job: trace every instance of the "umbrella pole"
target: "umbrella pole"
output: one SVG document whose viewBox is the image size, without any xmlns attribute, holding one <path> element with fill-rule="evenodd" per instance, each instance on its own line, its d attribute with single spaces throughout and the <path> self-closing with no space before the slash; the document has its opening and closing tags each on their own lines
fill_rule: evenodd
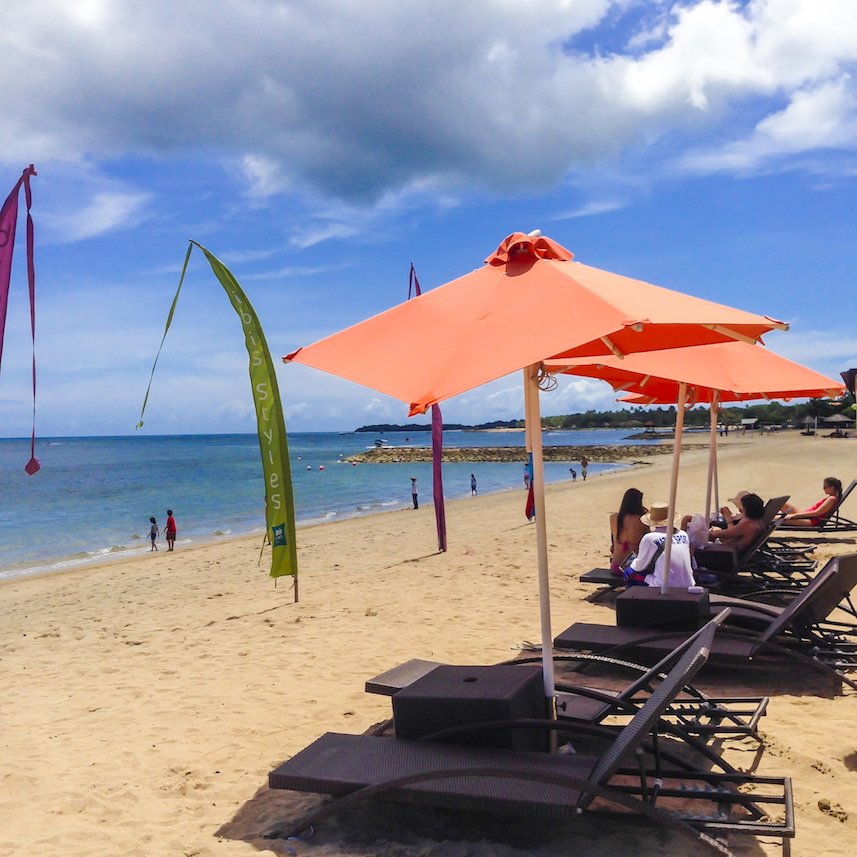
<svg viewBox="0 0 857 857">
<path fill-rule="evenodd" d="M 535 523 L 537 546 L 541 636 L 544 689 L 546 698 L 553 701 L 555 690 L 553 659 L 553 644 L 551 628 L 550 599 L 545 511 L 544 478 L 542 440 L 540 413 L 538 380 L 539 364 L 534 364 L 524 369 L 524 388 L 525 418 L 533 459 L 533 471 L 532 475 L 535 512 Z"/>
<path fill-rule="evenodd" d="M 717 428 L 718 402 L 719 394 L 714 392 L 710 405 L 710 429 L 709 458 L 707 478 L 705 509 L 705 514 L 706 524 L 710 526 L 711 520 L 713 483 L 716 466 Z"/>
<path fill-rule="evenodd" d="M 672 538 L 674 530 L 674 520 L 676 509 L 676 498 L 680 456 L 687 388 L 686 382 L 680 382 L 679 387 L 674 442 L 674 447 L 668 508 L 668 519 L 664 555 L 664 571 L 661 589 L 662 594 L 666 594 L 669 588 L 670 566 L 672 547 Z"/>
</svg>

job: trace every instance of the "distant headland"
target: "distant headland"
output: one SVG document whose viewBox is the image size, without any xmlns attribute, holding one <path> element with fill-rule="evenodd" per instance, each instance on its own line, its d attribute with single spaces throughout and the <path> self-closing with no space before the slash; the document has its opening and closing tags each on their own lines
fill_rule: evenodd
<svg viewBox="0 0 857 857">
<path fill-rule="evenodd" d="M 517 430 L 523 430 L 525 426 L 523 420 L 511 420 L 507 421 L 497 421 L 475 425 L 471 425 L 445 422 L 443 426 L 444 430 L 463 431 L 481 431 L 502 429 Z M 363 426 L 355 429 L 355 433 L 382 433 L 431 431 L 431 423 L 414 423 L 405 425 L 387 424 L 379 424 Z"/>
<path fill-rule="evenodd" d="M 561 430 L 624 429 L 641 432 L 645 429 L 647 437 L 657 430 L 672 432 L 676 421 L 676 406 L 638 407 L 605 411 L 591 410 L 579 413 L 542 417 L 542 426 L 545 431 Z M 770 427 L 803 427 L 807 420 L 822 420 L 831 414 L 842 410 L 842 405 L 829 400 L 811 399 L 803 403 L 787 404 L 776 401 L 741 406 L 721 407 L 718 420 L 728 426 L 741 426 L 742 420 L 756 419 L 755 428 Z M 501 431 L 522 430 L 526 427 L 523 419 L 511 419 L 474 424 L 444 423 L 444 429 L 452 431 Z M 429 432 L 432 424 L 426 423 L 364 425 L 354 430 L 357 432 L 370 433 Z M 699 405 L 685 410 L 684 423 L 686 428 L 704 428 L 710 426 L 710 413 L 708 405 Z"/>
</svg>

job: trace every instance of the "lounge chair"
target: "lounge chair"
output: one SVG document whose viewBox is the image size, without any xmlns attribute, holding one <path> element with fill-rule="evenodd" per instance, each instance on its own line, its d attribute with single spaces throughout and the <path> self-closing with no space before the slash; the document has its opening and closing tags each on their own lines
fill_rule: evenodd
<svg viewBox="0 0 857 857">
<path fill-rule="evenodd" d="M 476 724 L 473 728 L 518 726 L 557 731 L 561 740 L 575 740 L 575 753 L 544 753 L 444 743 L 443 733 L 418 741 L 374 735 L 326 734 L 268 774 L 270 787 L 334 795 L 340 797 L 287 829 L 268 832 L 268 838 L 295 836 L 329 814 L 369 797 L 463 811 L 556 818 L 635 816 L 653 821 L 722 853 L 731 853 L 713 837 L 736 833 L 782 838 L 784 855 L 795 832 L 790 779 L 741 773 L 724 764 L 722 774 L 695 768 L 691 762 L 675 759 L 659 738 L 664 711 L 706 661 L 716 625 L 710 622 L 693 640 L 657 688 L 621 730 L 575 725 L 572 731 L 564 721 L 527 721 L 520 723 Z M 580 752 L 586 734 L 607 746 L 600 754 Z"/>
<path fill-rule="evenodd" d="M 811 595 L 805 591 L 766 589 L 767 596 L 780 595 L 789 599 L 785 606 L 770 604 L 713 593 L 708 598 L 713 609 L 730 608 L 730 623 L 762 630 L 790 606 L 793 610 L 792 629 L 798 628 L 808 641 L 817 641 L 840 635 L 853 638 L 857 636 L 857 605 L 851 595 L 857 587 L 857 555 L 849 554 L 830 560 L 815 577 L 815 591 Z M 798 602 L 797 610 L 791 606 Z"/>
<path fill-rule="evenodd" d="M 694 640 L 693 636 L 652 667 L 604 656 L 574 655 L 558 655 L 553 659 L 560 669 L 571 667 L 570 675 L 565 675 L 556 683 L 557 697 L 557 716 L 561 719 L 584 723 L 598 724 L 608 720 L 627 719 L 638 710 L 674 663 Z M 767 711 L 768 697 L 710 697 L 689 683 L 662 715 L 664 719 L 677 725 L 688 734 L 704 737 L 749 736 L 761 741 L 758 731 L 759 720 Z M 368 680 L 364 686 L 367 692 L 391 696 L 441 665 L 437 662 L 412 659 Z M 635 674 L 635 679 L 618 689 L 583 683 L 584 677 L 576 671 L 594 666 Z M 508 662 L 503 665 L 525 665 L 535 663 L 541 659 L 525 657 Z M 728 617 L 724 610 L 713 619 L 719 625 Z M 569 681 L 575 674 L 582 679 L 578 682 Z"/>
<path fill-rule="evenodd" d="M 831 559 L 805 588 L 798 593 L 786 607 L 778 608 L 741 599 L 712 597 L 712 612 L 731 607 L 731 612 L 724 630 L 715 638 L 711 651 L 712 658 L 741 662 L 767 655 L 786 655 L 819 669 L 834 672 L 843 683 L 857 689 L 857 682 L 845 674 L 857 669 L 857 635 L 854 624 L 831 619 L 830 615 L 841 604 L 850 604 L 850 594 L 857 581 L 857 553 Z M 554 645 L 557 649 L 615 653 L 628 651 L 660 656 L 671 651 L 687 637 L 687 633 L 649 627 L 611 626 L 586 623 L 576 623 L 555 637 Z"/>
<path fill-rule="evenodd" d="M 817 533 L 844 532 L 857 530 L 857 523 L 841 515 L 841 507 L 857 485 L 857 480 L 853 480 L 843 492 L 838 504 L 828 517 L 823 519 L 818 526 L 797 526 L 782 522 L 779 527 L 780 532 L 801 533 Z"/>
<path fill-rule="evenodd" d="M 713 575 L 715 580 L 709 582 L 709 586 L 718 589 L 728 589 L 749 591 L 763 591 L 768 587 L 787 588 L 801 588 L 811 580 L 817 564 L 809 555 L 813 551 L 776 542 L 773 538 L 779 526 L 778 515 L 783 505 L 789 499 L 786 495 L 772 498 L 765 504 L 760 533 L 752 543 L 740 553 L 728 550 L 729 544 L 712 543 L 711 549 L 702 548 L 695 553 L 700 573 Z"/>
<path fill-rule="evenodd" d="M 616 574 L 609 568 L 596 568 L 582 574 L 580 578 L 581 582 L 602 585 L 608 587 L 603 593 L 599 593 L 596 598 L 607 594 L 615 589 L 624 587 L 625 583 L 624 579 L 621 574 Z M 612 512 L 609 517 L 610 547 L 610 551 L 611 559 L 615 543 L 618 518 L 618 512 Z"/>
</svg>

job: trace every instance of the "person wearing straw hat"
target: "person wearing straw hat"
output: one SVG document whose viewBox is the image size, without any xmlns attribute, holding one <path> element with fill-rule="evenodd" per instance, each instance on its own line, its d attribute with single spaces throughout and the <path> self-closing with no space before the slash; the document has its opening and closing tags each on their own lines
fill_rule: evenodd
<svg viewBox="0 0 857 857">
<path fill-rule="evenodd" d="M 726 527 L 714 526 L 709 530 L 709 539 L 732 543 L 739 554 L 743 553 L 760 535 L 763 529 L 764 508 L 765 504 L 759 495 L 745 491 L 740 491 L 735 498 L 730 498 L 728 502 L 737 506 L 739 510 L 738 515 L 732 515 L 730 510 L 725 506 L 720 510 L 726 522 Z"/>
<path fill-rule="evenodd" d="M 743 498 L 749 495 L 752 492 L 745 490 L 741 490 L 736 493 L 734 497 L 728 498 L 726 502 L 737 509 L 735 512 L 728 504 L 720 507 L 717 519 L 712 519 L 710 526 L 709 538 L 713 539 L 717 538 L 719 534 L 716 530 L 726 530 L 730 525 L 739 523 L 744 518 L 744 509 L 742 503 Z M 681 528 L 687 531 L 690 522 L 693 516 L 687 515 L 682 519 L 682 524 Z"/>
<path fill-rule="evenodd" d="M 725 505 L 719 510 L 725 526 L 740 521 L 744 513 L 742 502 L 751 492 L 747 490 L 740 490 L 732 497 L 727 499 L 727 503 L 734 507 L 739 511 L 733 513 L 732 509 Z"/>
<path fill-rule="evenodd" d="M 656 502 L 651 504 L 648 512 L 641 516 L 640 521 L 649 526 L 650 532 L 642 537 L 638 554 L 623 574 L 627 585 L 644 585 L 661 587 L 664 580 L 664 551 L 668 521 L 668 504 L 664 502 Z M 688 534 L 680 528 L 680 521 L 677 515 L 673 523 L 674 528 L 670 556 L 669 582 L 671 587 L 684 588 L 695 585 L 692 566 L 690 543 Z"/>
</svg>

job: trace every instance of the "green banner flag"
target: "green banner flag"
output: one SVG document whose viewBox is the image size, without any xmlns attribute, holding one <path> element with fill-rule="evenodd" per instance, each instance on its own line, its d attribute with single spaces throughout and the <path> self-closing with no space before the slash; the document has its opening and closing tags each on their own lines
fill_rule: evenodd
<svg viewBox="0 0 857 857">
<path fill-rule="evenodd" d="M 155 369 L 168 331 L 172 321 L 194 244 L 205 254 L 213 272 L 225 290 L 242 323 L 249 360 L 249 371 L 256 415 L 265 486 L 265 508 L 267 533 L 272 549 L 271 578 L 292 575 L 295 579 L 295 597 L 297 601 L 297 562 L 293 498 L 286 430 L 274 367 L 262 329 L 252 305 L 228 268 L 204 247 L 194 241 L 190 241 L 177 290 L 169 312 L 162 341 L 155 359 L 137 428 L 141 427 Z"/>
</svg>

